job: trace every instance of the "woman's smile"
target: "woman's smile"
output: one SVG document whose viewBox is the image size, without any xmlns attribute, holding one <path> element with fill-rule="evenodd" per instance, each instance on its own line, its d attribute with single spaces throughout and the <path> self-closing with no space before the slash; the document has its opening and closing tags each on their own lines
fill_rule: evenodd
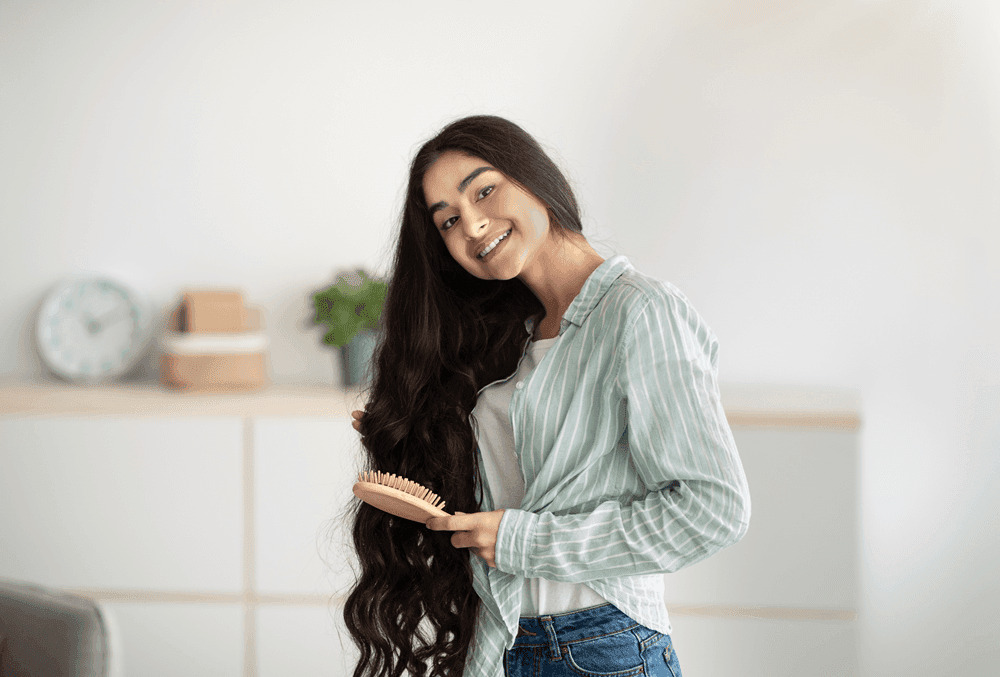
<svg viewBox="0 0 1000 677">
<path fill-rule="evenodd" d="M 508 237 L 512 232 L 512 229 L 509 229 L 491 243 L 479 254 L 477 256 L 480 260 L 484 260 L 488 258 L 492 258 L 492 253 L 503 243 L 507 241 Z"/>
</svg>

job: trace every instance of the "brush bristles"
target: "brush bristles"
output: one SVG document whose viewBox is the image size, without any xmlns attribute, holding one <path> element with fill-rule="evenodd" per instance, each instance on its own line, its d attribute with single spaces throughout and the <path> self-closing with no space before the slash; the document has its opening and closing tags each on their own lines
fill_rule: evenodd
<svg viewBox="0 0 1000 677">
<path fill-rule="evenodd" d="M 376 471 L 359 474 L 359 481 L 374 483 L 403 491 L 429 503 L 436 508 L 443 509 L 445 502 L 440 497 L 421 485 L 405 478 Z"/>
</svg>

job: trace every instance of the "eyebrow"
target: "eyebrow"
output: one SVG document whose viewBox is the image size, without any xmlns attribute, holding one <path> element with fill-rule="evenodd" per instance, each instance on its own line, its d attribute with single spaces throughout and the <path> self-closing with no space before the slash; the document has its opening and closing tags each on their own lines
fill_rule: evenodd
<svg viewBox="0 0 1000 677">
<path fill-rule="evenodd" d="M 490 166 L 483 166 L 474 170 L 458 184 L 457 188 L 459 193 L 462 193 L 475 178 L 484 172 L 494 170 L 494 168 Z M 431 215 L 432 215 L 438 211 L 447 207 L 448 203 L 444 201 L 440 201 L 430 206 L 429 210 Z"/>
</svg>

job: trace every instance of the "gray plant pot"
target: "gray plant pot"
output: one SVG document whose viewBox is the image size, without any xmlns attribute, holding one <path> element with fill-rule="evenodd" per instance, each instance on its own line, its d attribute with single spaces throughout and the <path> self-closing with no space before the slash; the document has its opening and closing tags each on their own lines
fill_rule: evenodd
<svg viewBox="0 0 1000 677">
<path fill-rule="evenodd" d="M 344 387 L 353 387 L 369 383 L 373 372 L 372 358 L 377 344 L 377 332 L 373 330 L 360 330 L 347 345 L 341 347 L 342 382 Z"/>
</svg>

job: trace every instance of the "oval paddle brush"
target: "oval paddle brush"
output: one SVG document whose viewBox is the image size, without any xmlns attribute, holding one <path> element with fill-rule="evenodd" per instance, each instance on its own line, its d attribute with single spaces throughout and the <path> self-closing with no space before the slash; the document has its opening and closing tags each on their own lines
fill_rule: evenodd
<svg viewBox="0 0 1000 677">
<path fill-rule="evenodd" d="M 359 473 L 359 480 L 353 487 L 353 492 L 359 499 L 372 506 L 396 516 L 422 523 L 433 517 L 450 516 L 442 509 L 446 503 L 441 498 L 421 485 L 402 477 L 379 472 Z"/>
</svg>

